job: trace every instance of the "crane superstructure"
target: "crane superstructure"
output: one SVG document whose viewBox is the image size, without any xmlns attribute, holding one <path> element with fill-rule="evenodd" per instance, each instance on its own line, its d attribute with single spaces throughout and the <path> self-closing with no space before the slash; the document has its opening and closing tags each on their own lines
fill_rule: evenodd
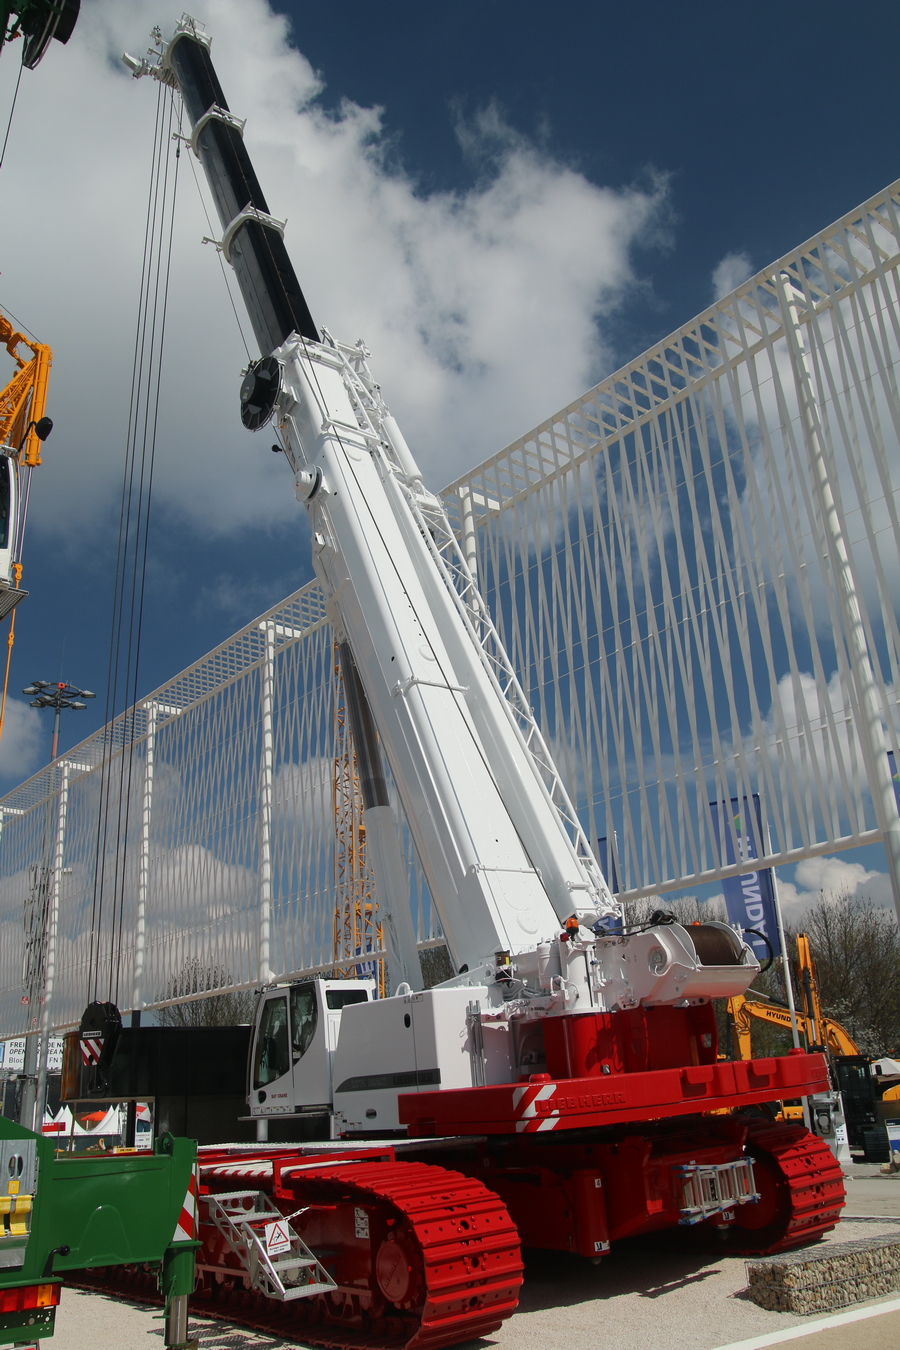
<svg viewBox="0 0 900 1350">
<path fill-rule="evenodd" d="M 344 345 L 316 326 L 243 143 L 243 123 L 228 109 L 201 26 L 185 16 L 168 42 L 127 65 L 180 91 L 191 124 L 190 147 L 203 164 L 223 229 L 219 248 L 234 269 L 262 355 L 246 370 L 241 390 L 241 421 L 254 431 L 274 421 L 310 524 L 314 565 L 335 631 L 362 798 L 366 845 L 390 959 L 393 997 L 374 999 L 374 982 L 315 978 L 263 990 L 251 1056 L 249 1101 L 253 1116 L 299 1130 L 306 1114 L 327 1117 L 332 1140 L 321 1145 L 200 1151 L 206 1248 L 200 1264 L 218 1297 L 266 1204 L 277 1206 L 321 1258 L 333 1286 L 275 1295 L 248 1257 L 246 1279 L 261 1295 L 293 1300 L 310 1343 L 446 1345 L 486 1332 L 513 1309 L 520 1275 L 518 1240 L 599 1258 L 616 1238 L 681 1223 L 740 1250 L 777 1250 L 833 1227 L 844 1200 L 839 1171 L 827 1149 L 807 1131 L 720 1112 L 818 1090 L 828 1083 L 823 1056 L 801 1053 L 745 1064 L 719 1063 L 713 999 L 743 994 L 760 968 L 739 930 L 716 922 L 685 928 L 668 914 L 631 927 L 607 888 L 440 500 L 429 490 L 370 369 L 364 344 Z M 424 990 L 383 751 L 457 974 L 437 987 Z"/>
</svg>

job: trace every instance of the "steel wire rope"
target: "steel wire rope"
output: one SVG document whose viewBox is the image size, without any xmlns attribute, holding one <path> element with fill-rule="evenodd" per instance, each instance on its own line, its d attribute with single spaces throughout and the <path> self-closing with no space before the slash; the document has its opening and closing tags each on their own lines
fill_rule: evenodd
<svg viewBox="0 0 900 1350">
<path fill-rule="evenodd" d="M 165 157 L 159 245 L 157 255 L 149 368 L 142 437 L 143 448 L 138 496 L 138 519 L 129 616 L 128 658 L 131 667 L 130 687 L 126 671 L 125 702 L 131 709 L 127 777 L 124 794 L 125 814 L 121 833 L 122 885 L 114 894 L 114 915 L 110 941 L 110 963 L 115 965 L 114 1001 L 118 1002 L 120 960 L 114 959 L 121 951 L 129 825 L 131 812 L 135 741 L 137 734 L 137 702 L 150 519 L 155 462 L 175 214 L 180 147 L 176 142 L 171 199 L 167 206 L 170 155 Z M 171 143 L 175 101 L 168 90 L 169 115 L 165 145 Z M 116 932 L 115 905 L 118 904 L 118 936 Z M 166 227 L 165 264 L 162 251 Z M 120 762 L 123 774 L 126 760 L 124 753 Z M 120 790 L 120 821 L 123 795 Z M 158 348 L 156 341 L 157 324 L 159 328 Z M 153 403 L 151 415 L 150 405 L 151 390 Z M 151 364 L 156 351 L 155 367 Z M 117 846 L 117 864 L 120 851 Z"/>
<path fill-rule="evenodd" d="M 2 168 L 17 102 L 24 64 L 20 64 L 18 75 L 11 105 L 5 134 L 2 149 L 0 152 L 0 168 Z"/>
<path fill-rule="evenodd" d="M 135 393 L 143 354 L 142 335 L 146 288 L 149 280 L 154 202 L 158 184 L 157 160 L 160 142 L 160 128 L 163 104 L 162 86 L 158 86 L 157 99 L 138 303 L 126 439 L 126 456 L 120 505 L 116 561 L 112 604 L 106 694 L 104 712 L 105 743 L 103 748 L 97 834 L 95 849 L 89 960 L 89 981 L 92 998 L 96 998 L 97 984 L 95 963 L 99 953 L 99 930 L 102 922 L 106 849 L 109 829 L 109 797 L 115 729 L 113 721 L 118 683 L 118 653 L 116 639 L 124 585 L 123 551 L 128 538 L 129 468 L 135 412 Z"/>
<path fill-rule="evenodd" d="M 169 226 L 161 322 L 160 283 L 168 208 L 174 220 L 175 187 L 167 209 L 169 158 L 165 153 L 172 132 L 173 108 L 161 85 L 157 105 L 134 350 L 111 623 L 106 710 L 107 731 L 95 848 L 89 977 L 94 999 L 98 991 L 106 888 L 106 860 L 111 835 L 115 833 L 115 863 L 113 873 L 113 911 L 109 941 L 110 985 L 121 935 L 133 759 L 137 720 L 136 697 L 151 488 L 160 389 L 161 367 L 173 222 Z M 124 689 L 115 827 L 112 823 L 114 782 L 113 763 L 117 728 L 113 720 L 120 688 Z M 121 678 L 123 644 L 125 648 L 124 674 Z M 118 970 L 114 986 L 118 997 Z"/>
</svg>

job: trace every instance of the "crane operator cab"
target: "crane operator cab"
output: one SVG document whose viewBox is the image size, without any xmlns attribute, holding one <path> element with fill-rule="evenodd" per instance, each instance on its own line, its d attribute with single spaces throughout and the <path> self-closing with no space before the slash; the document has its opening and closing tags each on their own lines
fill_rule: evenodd
<svg viewBox="0 0 900 1350">
<path fill-rule="evenodd" d="M 13 567 L 15 560 L 17 501 L 17 465 L 8 452 L 8 447 L 1 447 L 0 452 L 0 593 L 9 591 L 14 580 Z M 0 609 L 4 615 L 14 605 L 8 604 L 4 609 L 0 598 Z"/>
<path fill-rule="evenodd" d="M 350 1004 L 371 1002 L 375 996 L 375 979 L 335 979 L 318 977 L 264 990 L 257 1011 L 256 1024 L 250 1053 L 248 1104 L 253 1118 L 292 1117 L 331 1114 L 332 1090 L 332 1060 L 337 1045 L 342 1009 Z"/>
</svg>

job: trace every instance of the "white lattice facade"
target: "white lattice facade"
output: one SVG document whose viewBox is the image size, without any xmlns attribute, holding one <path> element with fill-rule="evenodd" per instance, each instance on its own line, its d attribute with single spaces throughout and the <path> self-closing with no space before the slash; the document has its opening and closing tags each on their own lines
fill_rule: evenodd
<svg viewBox="0 0 900 1350">
<path fill-rule="evenodd" d="M 444 497 L 527 696 L 535 709 L 591 840 L 607 839 L 625 898 L 698 884 L 722 876 L 709 802 L 759 792 L 767 826 L 760 853 L 773 865 L 881 839 L 886 826 L 884 796 L 873 790 L 872 737 L 897 751 L 900 421 L 899 184 L 895 184 L 446 490 Z M 168 982 L 193 958 L 216 973 L 217 988 L 331 966 L 335 956 L 335 739 L 332 637 L 318 588 L 298 592 L 0 803 L 0 1027 L 6 1035 L 28 1028 L 35 1011 L 24 1003 L 25 933 L 58 917 L 56 948 L 39 956 L 54 966 L 51 1022 L 71 1025 L 94 993 L 127 1007 L 164 1001 Z M 436 932 L 418 869 L 410 858 L 411 895 L 421 943 Z M 859 598 L 863 632 L 848 636 L 846 587 Z M 859 641 L 868 652 L 870 689 L 860 693 Z M 98 844 L 97 820 L 101 801 L 111 805 Z M 841 581 L 835 531 L 847 546 Z"/>
</svg>

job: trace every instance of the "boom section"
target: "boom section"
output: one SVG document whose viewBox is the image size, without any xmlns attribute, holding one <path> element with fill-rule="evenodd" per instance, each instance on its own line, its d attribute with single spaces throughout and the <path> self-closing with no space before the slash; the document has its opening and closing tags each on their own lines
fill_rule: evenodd
<svg viewBox="0 0 900 1350">
<path fill-rule="evenodd" d="M 268 211 L 242 142 L 241 125 L 228 112 L 205 39 L 191 21 L 182 21 L 157 67 L 131 68 L 178 84 L 194 129 L 191 142 L 206 171 L 224 229 L 222 246 L 233 265 L 263 352 L 272 356 L 250 369 L 241 398 L 265 402 L 265 389 L 296 477 L 296 492 L 310 513 L 315 571 L 329 600 L 336 635 L 349 644 L 452 955 L 473 974 L 499 952 L 521 953 L 550 938 L 575 912 L 588 922 L 618 914 L 456 541 L 441 503 L 423 487 L 422 476 L 368 369 L 365 350 L 317 339 L 308 310 L 295 312 L 299 289 L 275 223 L 261 222 L 253 212 Z M 277 253 L 277 265 L 263 267 L 261 257 Z"/>
</svg>

